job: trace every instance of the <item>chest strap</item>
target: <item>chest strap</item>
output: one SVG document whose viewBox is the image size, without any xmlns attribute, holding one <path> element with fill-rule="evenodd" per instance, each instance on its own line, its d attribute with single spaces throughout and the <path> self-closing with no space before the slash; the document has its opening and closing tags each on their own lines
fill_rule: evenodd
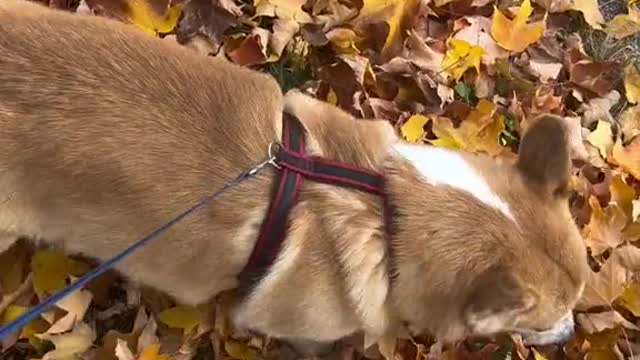
<svg viewBox="0 0 640 360">
<path fill-rule="evenodd" d="M 304 179 L 355 189 L 381 196 L 383 200 L 386 232 L 389 234 L 390 219 L 387 199 L 384 189 L 384 177 L 380 173 L 315 156 L 306 155 L 304 138 L 305 130 L 299 120 L 292 115 L 283 112 L 283 123 L 282 146 L 275 155 L 275 162 L 280 168 L 277 172 L 275 181 L 276 187 L 266 216 L 261 225 L 258 239 L 245 267 L 238 277 L 245 291 L 253 287 L 267 272 L 269 268 L 275 261 L 282 247 L 289 223 L 289 214 L 298 197 L 299 191 Z"/>
</svg>

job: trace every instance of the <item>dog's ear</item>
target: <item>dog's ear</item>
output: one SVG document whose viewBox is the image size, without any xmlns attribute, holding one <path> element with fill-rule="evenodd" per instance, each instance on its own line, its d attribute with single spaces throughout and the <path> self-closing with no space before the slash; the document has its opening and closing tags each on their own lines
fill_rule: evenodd
<svg viewBox="0 0 640 360">
<path fill-rule="evenodd" d="M 563 119 L 555 115 L 545 114 L 534 119 L 522 138 L 520 145 L 517 166 L 527 181 L 540 185 L 545 191 L 549 191 L 553 194 L 563 194 L 566 190 L 569 182 L 571 161 L 567 130 L 563 123 Z"/>
<path fill-rule="evenodd" d="M 528 289 L 512 272 L 503 267 L 496 267 L 488 270 L 479 275 L 475 280 L 468 295 L 464 309 L 464 316 L 467 326 L 477 335 L 489 335 L 504 331 L 508 331 L 518 316 L 531 310 L 536 306 L 537 298 L 532 290 Z"/>
</svg>

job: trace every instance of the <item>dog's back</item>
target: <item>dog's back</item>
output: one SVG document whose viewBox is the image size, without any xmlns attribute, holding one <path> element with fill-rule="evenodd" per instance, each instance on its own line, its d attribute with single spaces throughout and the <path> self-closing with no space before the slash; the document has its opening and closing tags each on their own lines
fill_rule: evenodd
<svg viewBox="0 0 640 360">
<path fill-rule="evenodd" d="M 263 159 L 269 142 L 278 136 L 276 125 L 282 110 L 282 95 L 276 82 L 266 76 L 217 59 L 203 57 L 175 44 L 153 38 L 128 26 L 112 20 L 49 10 L 42 6 L 24 1 L 3 0 L 0 4 L 0 155 L 0 228 L 19 234 L 45 236 L 51 241 L 87 238 L 65 244 L 70 252 L 82 252 L 102 242 L 100 257 L 108 258 L 205 195 L 216 190 L 241 171 Z M 265 203 L 268 195 L 267 176 L 263 175 L 260 179 L 231 190 L 222 203 L 230 201 L 245 202 L 244 206 L 232 209 L 213 206 L 177 226 L 170 235 L 178 241 L 151 244 L 130 258 L 131 273 L 156 278 L 155 285 L 160 286 L 194 266 L 210 266 L 201 276 L 217 274 L 225 281 L 208 281 L 213 286 L 233 286 L 233 277 L 243 265 L 252 244 L 234 244 L 235 250 L 229 251 L 229 239 L 219 238 L 196 242 L 198 234 L 221 234 L 240 227 L 243 214 Z M 140 274 L 144 268 L 135 269 L 138 257 L 157 258 L 158 274 Z M 168 256 L 177 260 L 168 264 L 162 259 Z M 203 219 L 208 216 L 216 217 L 215 223 Z M 238 194 L 254 193 L 249 199 Z M 191 288 L 191 292 L 212 290 Z"/>
</svg>

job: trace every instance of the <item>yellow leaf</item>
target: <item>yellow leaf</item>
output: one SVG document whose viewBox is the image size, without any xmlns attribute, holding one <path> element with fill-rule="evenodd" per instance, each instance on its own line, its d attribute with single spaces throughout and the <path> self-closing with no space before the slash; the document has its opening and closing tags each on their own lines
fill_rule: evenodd
<svg viewBox="0 0 640 360">
<path fill-rule="evenodd" d="M 603 209 L 596 197 L 592 195 L 589 199 L 589 204 L 592 210 L 590 221 L 583 229 L 583 235 L 587 246 L 591 248 L 593 254 L 597 256 L 610 248 L 615 248 L 623 242 L 622 231 L 627 224 L 628 220 L 624 212 L 618 204 L 614 203 L 610 203 L 607 207 Z"/>
<path fill-rule="evenodd" d="M 454 150 L 458 149 L 462 149 L 462 146 L 452 137 L 448 136 L 444 136 L 444 137 L 433 140 L 430 141 L 431 144 L 435 146 Z"/>
<path fill-rule="evenodd" d="M 247 344 L 230 339 L 224 342 L 224 348 L 228 355 L 234 359 L 241 360 L 252 360 L 258 358 L 258 354 L 256 350 L 248 346 Z"/>
<path fill-rule="evenodd" d="M 640 179 L 640 136 L 636 136 L 628 145 L 623 145 L 619 138 L 614 145 L 612 151 L 610 161 L 619 166 L 637 179 Z"/>
<path fill-rule="evenodd" d="M 69 275 L 70 264 L 69 260 L 63 253 L 54 251 L 40 251 L 35 253 L 32 259 L 32 270 L 34 275 L 33 282 L 34 290 L 40 298 L 46 294 L 51 294 L 63 288 L 66 284 L 67 279 Z"/>
<path fill-rule="evenodd" d="M 172 31 L 176 26 L 182 11 L 182 5 L 174 5 L 167 8 L 164 14 L 157 14 L 148 2 L 150 0 L 128 0 L 128 17 L 130 22 L 150 35 L 155 35 L 159 33 L 167 33 Z"/>
<path fill-rule="evenodd" d="M 188 306 L 175 306 L 175 307 L 164 310 L 158 316 L 159 321 L 170 327 L 183 329 L 185 333 L 188 333 L 198 325 L 200 321 L 200 314 L 196 308 Z"/>
<path fill-rule="evenodd" d="M 71 332 L 53 335 L 49 334 L 40 334 L 35 336 L 41 339 L 50 341 L 54 344 L 55 349 L 45 354 L 42 358 L 42 360 L 57 360 L 76 359 L 79 355 L 84 353 L 89 350 L 96 338 L 96 332 L 88 325 L 82 322 L 77 324 Z"/>
<path fill-rule="evenodd" d="M 620 298 L 620 300 L 623 306 L 630 311 L 636 316 L 640 316 L 640 285 L 632 283 L 625 285 L 625 289 L 623 293 Z"/>
<path fill-rule="evenodd" d="M 611 194 L 611 201 L 617 204 L 623 211 L 627 217 L 627 219 L 633 219 L 633 200 L 636 199 L 636 193 L 633 187 L 627 184 L 622 176 L 616 173 L 613 177 L 609 186 Z"/>
<path fill-rule="evenodd" d="M 598 0 L 580 0 L 578 1 L 574 1 L 571 9 L 579 11 L 583 13 L 586 22 L 594 28 L 597 29 L 602 29 L 601 24 L 605 23 L 604 17 L 600 11 L 599 8 Z"/>
<path fill-rule="evenodd" d="M 428 122 L 428 118 L 422 115 L 413 115 L 402 125 L 400 130 L 402 134 L 405 139 L 412 142 L 416 142 L 424 136 L 425 132 L 423 128 L 426 123 Z"/>
<path fill-rule="evenodd" d="M 333 89 L 334 88 L 329 88 L 326 101 L 331 104 L 333 105 L 337 105 L 338 101 L 338 99 L 337 95 Z"/>
<path fill-rule="evenodd" d="M 598 148 L 602 157 L 606 159 L 608 157 L 609 151 L 613 145 L 613 135 L 610 123 L 606 121 L 598 121 L 596 129 L 591 133 L 587 136 L 586 140 L 593 145 Z"/>
<path fill-rule="evenodd" d="M 385 53 L 393 46 L 401 45 L 404 32 L 408 21 L 414 13 L 418 4 L 418 0 L 364 0 L 360 13 L 355 21 L 358 22 L 364 20 L 370 24 L 381 21 L 387 22 L 389 29 L 381 52 Z"/>
<path fill-rule="evenodd" d="M 463 120 L 458 128 L 454 127 L 450 119 L 442 117 L 434 118 L 433 131 L 440 141 L 432 141 L 433 145 L 453 148 L 457 148 L 474 152 L 484 152 L 493 156 L 500 154 L 506 149 L 500 145 L 499 140 L 500 135 L 505 128 L 503 116 L 494 116 L 496 105 L 485 99 L 481 99 L 475 109 L 471 111 L 467 117 Z"/>
<path fill-rule="evenodd" d="M 139 360 L 172 360 L 172 357 L 165 355 L 159 354 L 160 345 L 158 344 L 153 344 L 144 349 L 141 353 L 138 359 Z"/>
<path fill-rule="evenodd" d="M 534 349 L 532 349 L 533 351 L 534 359 L 537 360 L 547 360 L 547 358 Z"/>
<path fill-rule="evenodd" d="M 484 53 L 484 50 L 478 46 L 473 46 L 464 40 L 452 38 L 448 38 L 448 44 L 450 47 L 445 54 L 445 56 L 442 62 L 442 69 L 452 75 L 457 82 L 469 68 L 474 67 L 479 74 L 480 70 L 480 65 L 481 57 Z"/>
<path fill-rule="evenodd" d="M 491 30 L 491 34 L 497 43 L 502 47 L 511 51 L 520 52 L 526 49 L 529 45 L 534 43 L 542 37 L 545 27 L 546 14 L 543 20 L 531 24 L 527 24 L 527 20 L 533 11 L 530 0 L 524 0 L 521 5 L 513 21 L 507 17 L 494 5 L 494 9 Z"/>
<path fill-rule="evenodd" d="M 640 98 L 640 74 L 637 69 L 635 65 L 632 63 L 625 67 L 624 72 L 624 85 L 626 93 L 627 100 L 632 103 L 637 103 Z"/>
</svg>

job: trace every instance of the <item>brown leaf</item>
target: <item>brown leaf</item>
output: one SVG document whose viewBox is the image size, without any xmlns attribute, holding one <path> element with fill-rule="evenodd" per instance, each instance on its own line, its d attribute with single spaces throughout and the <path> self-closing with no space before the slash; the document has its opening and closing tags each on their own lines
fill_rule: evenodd
<svg viewBox="0 0 640 360">
<path fill-rule="evenodd" d="M 184 15 L 182 19 L 178 24 L 176 33 L 178 42 L 184 44 L 197 35 L 203 36 L 210 42 L 212 54 L 218 53 L 223 40 L 223 34 L 229 29 L 240 24 L 236 17 L 238 9 L 233 8 L 229 8 L 228 0 L 223 1 L 215 0 L 190 0 L 185 6 L 183 10 Z"/>
<path fill-rule="evenodd" d="M 232 50 L 228 51 L 229 58 L 237 64 L 247 66 L 265 63 L 267 59 L 267 44 L 269 40 L 269 33 L 267 30 L 259 28 L 255 28 L 248 36 L 243 39 L 239 46 Z"/>
<path fill-rule="evenodd" d="M 637 326 L 627 320 L 614 310 L 603 312 L 604 313 L 595 313 L 577 314 L 576 317 L 577 322 L 586 332 L 591 334 L 603 331 L 607 329 L 613 329 L 620 326 L 632 330 L 640 330 Z"/>
<path fill-rule="evenodd" d="M 582 297 L 576 307 L 579 310 L 585 310 L 595 307 L 609 307 L 613 301 L 623 293 L 625 284 L 630 280 L 633 272 L 640 268 L 640 249 L 630 246 L 624 246 L 615 249 L 598 272 L 592 272 L 589 278 Z"/>
<path fill-rule="evenodd" d="M 572 49 L 567 56 L 569 65 L 569 80 L 573 83 L 578 85 L 595 93 L 599 96 L 604 96 L 612 90 L 616 81 L 620 76 L 618 68 L 611 63 L 605 62 L 596 62 L 589 59 L 577 49 Z"/>
</svg>

